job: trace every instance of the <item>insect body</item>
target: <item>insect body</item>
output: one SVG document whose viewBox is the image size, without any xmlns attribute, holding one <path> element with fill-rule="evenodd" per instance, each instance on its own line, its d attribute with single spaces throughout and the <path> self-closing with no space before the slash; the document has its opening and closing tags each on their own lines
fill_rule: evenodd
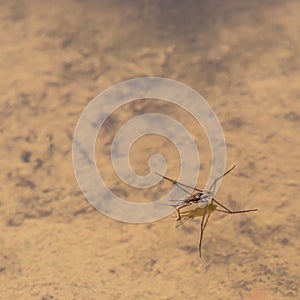
<svg viewBox="0 0 300 300">
<path fill-rule="evenodd" d="M 189 186 L 157 173 L 156 174 L 167 180 L 171 181 L 175 185 L 190 195 L 187 198 L 180 202 L 175 205 L 177 212 L 178 216 L 177 223 L 178 221 L 177 227 L 181 225 L 189 219 L 197 217 L 202 217 L 201 224 L 200 232 L 199 249 L 199 254 L 201 258 L 201 250 L 203 234 L 204 230 L 206 226 L 211 213 L 214 211 L 217 211 L 229 214 L 245 213 L 248 212 L 257 211 L 257 209 L 241 210 L 235 211 L 231 210 L 219 202 L 214 198 L 214 194 L 216 186 L 217 181 L 219 180 L 235 168 L 234 166 L 222 175 L 214 180 L 209 190 L 203 190 Z M 198 208 L 192 210 L 181 212 L 182 209 L 190 206 L 196 203 Z M 186 188 L 192 189 L 193 193 L 187 192 Z M 218 209 L 219 205 L 222 209 Z"/>
<path fill-rule="evenodd" d="M 189 204 L 193 203 L 197 203 L 200 208 L 207 206 L 211 204 L 213 200 L 213 196 L 211 192 L 207 191 L 204 191 L 193 194 L 192 194 L 185 199 L 184 202 L 185 203 L 189 205 Z M 180 212 L 179 214 L 179 220 L 180 218 Z M 179 212 L 179 207 L 178 210 Z"/>
</svg>

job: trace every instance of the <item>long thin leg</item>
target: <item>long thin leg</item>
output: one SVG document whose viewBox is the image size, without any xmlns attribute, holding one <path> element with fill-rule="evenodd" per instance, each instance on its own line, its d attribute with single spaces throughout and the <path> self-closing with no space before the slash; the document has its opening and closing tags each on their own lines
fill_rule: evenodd
<svg viewBox="0 0 300 300">
<path fill-rule="evenodd" d="M 255 211 L 259 210 L 257 209 L 241 210 L 237 211 L 233 211 L 229 209 L 225 206 L 219 202 L 217 201 L 213 198 L 213 201 L 217 203 L 220 206 L 226 210 L 226 213 L 232 214 L 237 213 L 242 213 Z"/>
<path fill-rule="evenodd" d="M 187 193 L 188 194 L 192 194 L 190 192 L 186 190 L 182 187 L 176 182 L 177 183 L 172 183 L 175 185 L 183 191 Z"/>
<path fill-rule="evenodd" d="M 205 229 L 209 218 L 211 214 L 210 212 L 207 216 L 207 217 L 204 224 L 203 231 Z"/>
<path fill-rule="evenodd" d="M 181 183 L 172 179 L 162 175 L 156 172 L 154 173 L 165 179 L 171 182 L 175 185 L 181 188 L 182 189 L 180 186 L 186 187 L 196 191 L 202 192 L 205 190 L 198 189 L 194 187 Z M 190 193 L 183 189 L 186 192 L 190 194 Z"/>
<path fill-rule="evenodd" d="M 193 187 L 179 182 L 172 179 L 168 177 L 162 175 L 156 172 L 154 173 L 161 177 L 171 182 L 175 185 L 179 187 L 184 191 L 188 193 L 190 193 L 189 192 L 185 190 L 181 187 L 180 186 L 186 187 L 192 189 L 194 191 L 204 192 L 204 190 Z M 211 186 L 209 190 L 212 191 L 212 189 L 215 189 L 216 184 L 218 180 L 219 180 L 226 175 L 236 167 L 237 166 L 233 166 L 232 168 L 227 171 L 222 175 L 215 179 Z"/>
<path fill-rule="evenodd" d="M 229 211 L 231 212 L 227 211 L 218 209 L 214 209 L 217 211 L 229 214 L 232 214 L 243 213 L 257 211 L 258 209 L 245 210 L 239 211 Z"/>
<path fill-rule="evenodd" d="M 203 235 L 204 230 L 205 226 L 204 226 L 204 221 L 206 213 L 206 207 L 205 205 L 204 209 L 201 223 L 200 232 L 199 248 L 199 255 L 201 258 L 201 250 Z M 207 222 L 205 222 L 205 225 L 206 225 Z"/>
<path fill-rule="evenodd" d="M 171 206 L 177 209 L 177 207 L 178 207 L 184 204 L 185 202 L 186 204 L 185 200 L 167 200 L 170 202 L 175 202 L 175 204 L 168 204 L 168 206 Z"/>
<path fill-rule="evenodd" d="M 226 175 L 233 170 L 236 166 L 233 166 L 232 168 L 225 172 L 225 173 L 214 180 L 209 190 L 212 194 L 214 194 L 217 181 L 224 177 Z"/>
<path fill-rule="evenodd" d="M 181 210 L 183 208 L 191 205 L 191 203 L 187 203 L 180 206 L 181 207 L 176 208 L 178 216 L 178 219 L 176 221 L 182 220 L 181 219 L 180 209 Z"/>
</svg>

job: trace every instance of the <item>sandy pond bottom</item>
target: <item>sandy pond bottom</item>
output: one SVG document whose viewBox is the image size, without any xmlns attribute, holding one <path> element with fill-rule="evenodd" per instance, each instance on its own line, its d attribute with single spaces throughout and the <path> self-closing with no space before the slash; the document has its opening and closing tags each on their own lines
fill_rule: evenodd
<svg viewBox="0 0 300 300">
<path fill-rule="evenodd" d="M 299 53 L 300 1 L 210 1 L 188 2 L 156 1 L 143 5 L 126 1 L 68 1 L 62 4 L 58 1 L 0 1 L 1 70 L 0 75 L 1 105 L 0 142 L 1 185 L 0 213 L 0 299 L 26 299 L 49 300 L 72 299 L 128 299 L 132 300 L 173 299 L 299 299 L 299 166 L 299 101 L 300 97 L 299 78 L 300 57 Z M 127 224 L 107 218 L 91 207 L 80 192 L 73 173 L 71 151 L 74 128 L 82 110 L 93 97 L 113 84 L 138 76 L 161 76 L 181 81 L 201 93 L 209 102 L 222 123 L 228 147 L 228 167 L 236 163 L 239 167 L 227 176 L 216 198 L 233 209 L 258 208 L 258 213 L 230 216 L 214 213 L 205 232 L 201 260 L 198 255 L 199 219 L 188 222 L 179 228 L 175 228 L 175 219 L 170 216 L 156 222 L 145 224 Z M 109 163 L 110 144 L 117 129 L 130 117 L 147 112 L 169 113 L 189 129 L 199 146 L 203 171 L 199 183 L 202 187 L 209 170 L 209 153 L 203 132 L 180 110 L 145 101 L 126 106 L 112 117 L 97 142 L 97 163 L 108 184 L 120 196 L 145 202 L 148 194 L 152 201 L 169 189 L 167 182 L 148 191 L 136 191 L 119 182 Z M 168 176 L 177 176 L 180 162 L 173 146 L 163 140 L 146 138 L 136 143 L 131 159 L 135 169 L 140 175 L 147 174 L 149 155 L 158 151 L 168 159 Z"/>
</svg>

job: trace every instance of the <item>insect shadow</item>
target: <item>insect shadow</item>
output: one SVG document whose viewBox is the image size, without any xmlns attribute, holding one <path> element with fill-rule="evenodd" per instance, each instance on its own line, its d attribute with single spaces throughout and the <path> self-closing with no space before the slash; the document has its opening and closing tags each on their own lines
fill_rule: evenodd
<svg viewBox="0 0 300 300">
<path fill-rule="evenodd" d="M 250 212 L 257 211 L 258 209 L 239 210 L 235 211 L 231 210 L 219 202 L 214 198 L 215 191 L 217 182 L 226 175 L 233 170 L 237 166 L 233 166 L 232 168 L 227 171 L 222 175 L 215 179 L 208 190 L 203 190 L 184 184 L 162 175 L 156 172 L 156 174 L 165 179 L 171 182 L 189 195 L 186 199 L 178 201 L 177 203 L 171 206 L 176 208 L 178 216 L 177 223 L 176 227 L 180 226 L 188 220 L 198 217 L 202 217 L 201 222 L 200 232 L 199 247 L 199 255 L 201 258 L 201 249 L 204 230 L 208 222 L 208 220 L 212 212 L 217 211 L 224 213 L 231 214 L 245 213 Z M 194 209 L 181 212 L 182 209 L 188 207 L 192 206 L 194 203 L 198 206 Z M 192 190 L 190 193 L 187 188 Z M 222 209 L 218 208 L 219 205 Z"/>
</svg>

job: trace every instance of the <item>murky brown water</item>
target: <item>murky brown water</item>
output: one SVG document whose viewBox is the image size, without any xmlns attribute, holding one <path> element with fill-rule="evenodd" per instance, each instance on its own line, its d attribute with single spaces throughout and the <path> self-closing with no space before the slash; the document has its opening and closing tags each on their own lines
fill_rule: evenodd
<svg viewBox="0 0 300 300">
<path fill-rule="evenodd" d="M 1 70 L 0 75 L 1 105 L 1 135 L 0 262 L 0 299 L 130 299 L 135 300 L 168 299 L 299 299 L 299 198 L 299 145 L 300 55 L 299 39 L 300 25 L 298 1 L 179 1 L 150 1 L 143 4 L 133 1 L 50 1 L 0 1 Z M 213 213 L 205 233 L 201 261 L 198 256 L 199 218 L 175 229 L 175 218 L 169 217 L 155 223 L 136 225 L 117 222 L 102 215 L 92 208 L 80 192 L 73 173 L 71 150 L 74 129 L 81 112 L 92 98 L 115 83 L 140 76 L 159 76 L 178 80 L 192 87 L 206 98 L 222 123 L 228 146 L 228 167 L 235 163 L 239 167 L 227 176 L 216 198 L 235 209 L 259 207 L 257 214 L 226 216 Z M 96 144 L 103 159 L 97 163 L 109 186 L 114 187 L 116 193 L 130 200 L 133 193 L 144 202 L 145 192 L 133 190 L 118 181 L 108 163 L 110 142 L 115 131 L 131 116 L 157 109 L 148 101 L 126 106 L 114 115 Z M 179 165 L 178 153 L 165 139 L 145 137 L 134 146 L 131 159 L 133 167 L 140 175 L 150 170 L 146 164 L 150 154 L 158 151 L 166 157 L 171 174 L 178 175 Z M 203 133 L 184 112 L 167 106 L 159 109 L 174 116 L 191 131 L 201 151 L 204 175 L 208 173 L 210 156 Z M 169 187 L 165 185 L 151 189 L 149 196 L 152 201 Z M 203 185 L 206 179 L 200 179 L 199 186 Z"/>
</svg>

